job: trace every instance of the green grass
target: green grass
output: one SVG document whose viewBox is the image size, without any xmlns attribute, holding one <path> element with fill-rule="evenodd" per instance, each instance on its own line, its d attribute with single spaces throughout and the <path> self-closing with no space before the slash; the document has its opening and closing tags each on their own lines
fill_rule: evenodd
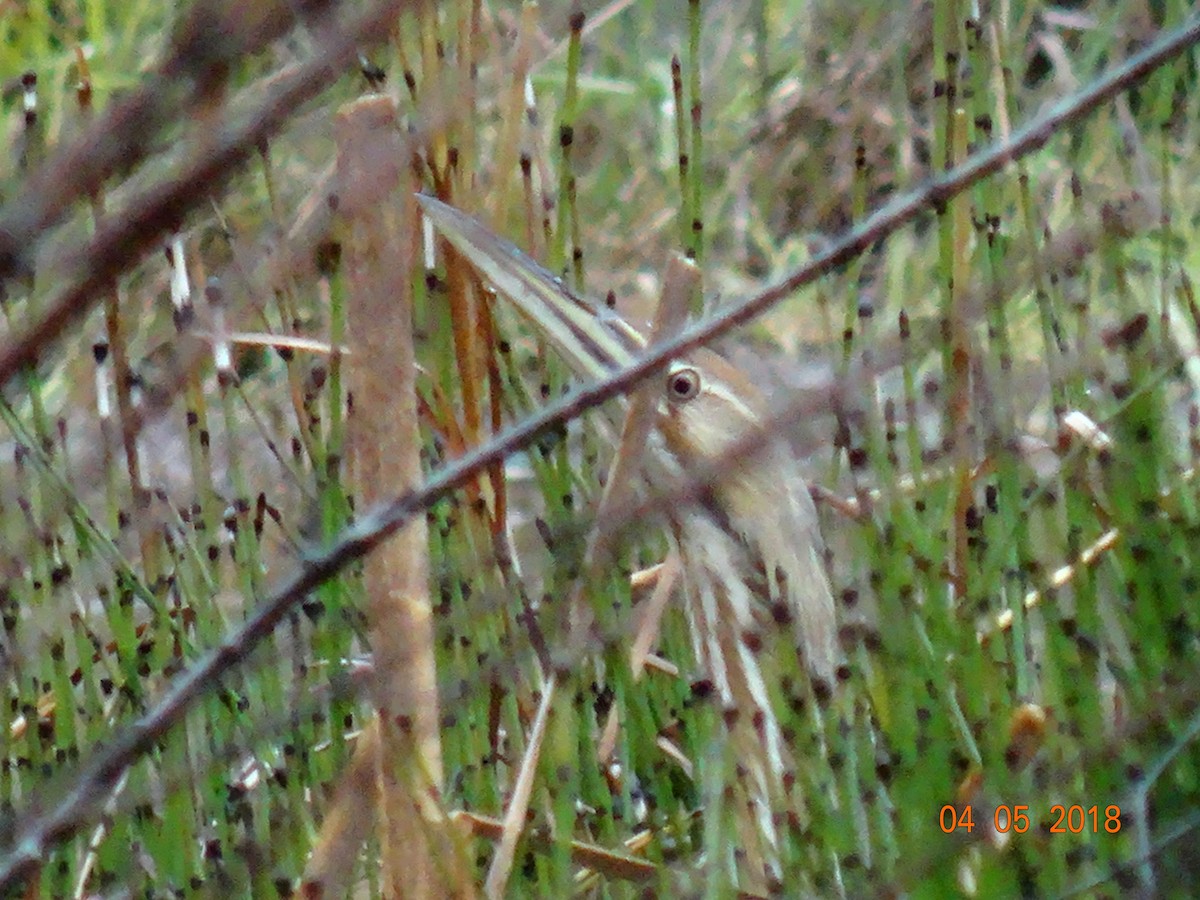
<svg viewBox="0 0 1200 900">
<path fill-rule="evenodd" d="M 800 803 L 782 831 L 786 895 L 1187 895 L 1196 804 L 1197 436 L 1194 155 L 1200 122 L 1194 54 L 1181 56 L 1094 113 L 719 344 L 777 399 L 818 398 L 788 430 L 812 482 L 860 506 L 822 504 L 847 666 L 827 706 L 807 702 L 787 645 L 776 646 L 772 690 L 789 731 Z M 364 53 L 397 100 L 423 187 L 482 217 L 588 294 L 646 321 L 669 251 L 688 252 L 701 262 L 708 311 L 786 276 L 873 209 L 1012 130 L 1189 14 L 1188 3 L 1011 3 L 965 28 L 970 3 L 849 5 L 762 0 L 747 5 L 631 3 L 607 20 L 597 5 L 574 32 L 565 7 L 463 2 L 405 14 Z M 335 158 L 333 116 L 370 86 L 350 64 L 239 168 L 186 193 L 180 230 L 197 319 L 172 323 L 169 264 L 160 252 L 136 253 L 64 333 L 5 385 L 0 430 L 0 682 L 9 716 L 0 733 L 0 853 L 17 846 L 32 815 L 59 800 L 83 764 L 148 710 L 285 578 L 358 515 L 349 354 L 235 347 L 236 377 L 214 369 L 214 287 L 230 331 L 301 336 L 341 348 L 356 307 L 338 250 L 351 237 L 319 179 Z M 723 858 L 738 841 L 733 817 L 720 813 L 731 768 L 718 709 L 704 699 L 679 598 L 670 602 L 654 652 L 679 669 L 633 678 L 627 655 L 645 602 L 627 576 L 664 558 L 668 543 L 653 515 L 626 529 L 616 563 L 587 586 L 596 624 L 582 648 L 568 646 L 566 602 L 578 575 L 609 450 L 600 417 L 592 413 L 530 449 L 427 511 L 447 809 L 503 818 L 545 681 L 538 655 L 563 667 L 507 895 L 635 897 L 648 888 L 608 873 L 581 884 L 570 840 L 614 850 L 643 831 L 653 893 L 732 897 Z M 110 792 L 78 807 L 77 826 L 6 891 L 50 898 L 86 893 L 270 896 L 295 890 L 371 706 L 360 667 L 369 649 L 362 567 L 350 565 L 312 592 L 250 658 L 230 667 Z M 31 4 L 0 22 L 4 77 L 38 73 L 37 122 L 26 127 L 15 81 L 4 97 L 11 151 L 0 164 L 0 216 L 14 217 L 44 167 L 92 121 L 104 124 L 187 27 L 150 4 Z M 434 271 L 412 271 L 426 474 L 572 385 L 567 368 L 497 300 L 484 317 L 467 268 L 440 255 Z M 145 153 L 77 194 L 59 221 L 36 230 L 32 269 L 5 281 L 5 347 L 71 283 L 73 248 L 128 216 L 138 189 L 176 174 L 325 39 L 313 23 L 223 66 L 203 92 L 185 77 L 161 87 L 166 119 L 145 132 Z M 354 879 L 367 894 L 381 891 L 374 819 Z M 475 836 L 466 855 L 472 882 L 483 885 L 496 843 Z M 1000 807 L 1027 813 L 1029 832 L 998 837 L 989 830 Z M 98 416 L 93 345 L 101 341 L 108 418 Z M 611 761 L 595 756 L 612 709 L 620 720 Z M 945 834 L 938 821 L 970 804 L 974 828 Z M 132 399 L 117 396 L 126 354 L 139 382 Z M 91 112 L 80 108 L 75 84 L 86 73 L 94 89 Z M 526 71 L 536 98 L 532 125 L 523 92 Z M 1122 811 L 1119 833 L 1104 830 L 1110 806 Z"/>
</svg>

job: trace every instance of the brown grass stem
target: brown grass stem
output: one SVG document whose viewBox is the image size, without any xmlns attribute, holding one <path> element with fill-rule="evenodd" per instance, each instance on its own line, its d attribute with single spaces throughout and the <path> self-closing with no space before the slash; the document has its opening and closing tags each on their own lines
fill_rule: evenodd
<svg viewBox="0 0 1200 900">
<path fill-rule="evenodd" d="M 618 444 L 597 509 L 595 523 L 590 533 L 580 576 L 575 582 L 570 599 L 567 647 L 572 659 L 577 658 L 585 648 L 592 617 L 584 595 L 588 585 L 594 583 L 598 571 L 609 562 L 614 548 L 612 522 L 618 518 L 619 511 L 630 505 L 636 473 L 640 469 L 643 452 L 653 426 L 661 390 L 647 380 L 631 393 Z M 511 869 L 517 844 L 526 821 L 529 799 L 545 729 L 545 713 L 552 705 L 559 673 L 552 670 L 543 688 L 543 698 L 521 762 L 517 783 L 504 816 L 504 828 L 485 883 L 485 891 L 490 899 L 503 896 Z M 694 264 L 677 255 L 672 255 L 668 262 L 662 292 L 649 337 L 651 343 L 665 340 L 680 329 L 687 318 L 690 299 L 699 287 L 699 272 Z"/>
</svg>

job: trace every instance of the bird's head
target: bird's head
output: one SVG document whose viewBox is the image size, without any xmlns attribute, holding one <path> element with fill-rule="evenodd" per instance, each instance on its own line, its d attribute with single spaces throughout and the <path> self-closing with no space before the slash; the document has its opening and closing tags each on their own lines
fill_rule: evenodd
<svg viewBox="0 0 1200 900">
<path fill-rule="evenodd" d="M 659 425 L 669 449 L 686 466 L 707 460 L 716 460 L 728 453 L 753 430 L 763 425 L 765 405 L 761 392 L 743 374 L 714 352 L 702 349 L 670 365 L 665 378 L 659 418 Z"/>
</svg>

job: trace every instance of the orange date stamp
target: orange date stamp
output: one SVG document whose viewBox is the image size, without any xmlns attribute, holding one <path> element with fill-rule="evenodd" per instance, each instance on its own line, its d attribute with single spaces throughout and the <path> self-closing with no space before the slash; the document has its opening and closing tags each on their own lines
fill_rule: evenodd
<svg viewBox="0 0 1200 900">
<path fill-rule="evenodd" d="M 992 811 L 991 822 L 976 820 L 985 811 L 974 806 L 957 807 L 949 804 L 942 807 L 939 814 L 939 825 L 944 833 L 973 832 L 977 827 L 988 828 L 1000 834 L 1023 834 L 1040 825 L 1031 820 L 1030 805 L 997 805 Z M 1055 804 L 1050 807 L 1049 814 L 1040 824 L 1042 829 L 1051 834 L 1117 834 L 1122 830 L 1121 808 L 1113 803 L 1105 807 Z"/>
</svg>

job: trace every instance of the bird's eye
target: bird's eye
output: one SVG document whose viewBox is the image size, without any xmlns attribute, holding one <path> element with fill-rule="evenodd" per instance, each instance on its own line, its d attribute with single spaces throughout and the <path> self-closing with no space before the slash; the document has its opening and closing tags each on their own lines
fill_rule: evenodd
<svg viewBox="0 0 1200 900">
<path fill-rule="evenodd" d="M 677 402 L 685 402 L 694 398 L 700 392 L 701 382 L 699 373 L 694 368 L 682 368 L 669 373 L 667 381 L 667 393 L 670 400 Z"/>
</svg>

